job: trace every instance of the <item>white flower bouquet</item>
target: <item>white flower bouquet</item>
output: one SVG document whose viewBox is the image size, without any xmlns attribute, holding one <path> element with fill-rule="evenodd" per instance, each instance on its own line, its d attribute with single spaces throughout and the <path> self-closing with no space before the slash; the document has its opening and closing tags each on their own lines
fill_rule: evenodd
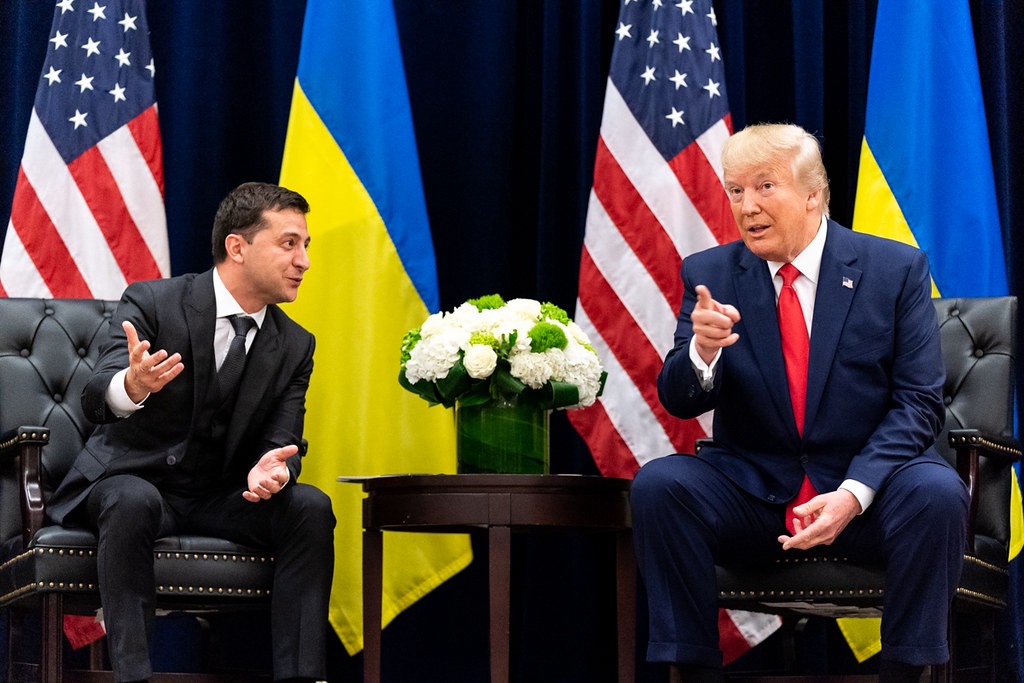
<svg viewBox="0 0 1024 683">
<path fill-rule="evenodd" d="M 496 399 L 517 401 L 548 409 L 558 409 L 591 406 L 602 391 L 607 374 L 583 330 L 571 320 L 564 310 L 553 304 L 529 299 L 514 299 L 507 302 L 498 294 L 467 301 L 452 311 L 433 314 L 419 327 L 409 331 L 402 341 L 399 380 L 402 386 L 431 403 L 452 407 L 457 401 L 462 406 L 480 405 Z"/>
</svg>

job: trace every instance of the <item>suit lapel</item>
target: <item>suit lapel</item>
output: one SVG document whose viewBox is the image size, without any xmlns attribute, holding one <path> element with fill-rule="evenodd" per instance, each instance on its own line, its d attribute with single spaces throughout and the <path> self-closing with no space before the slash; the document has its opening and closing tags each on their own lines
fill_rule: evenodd
<svg viewBox="0 0 1024 683">
<path fill-rule="evenodd" d="M 208 373 L 214 372 L 215 365 L 213 353 L 216 318 L 216 305 L 213 287 L 213 277 L 212 270 L 201 274 L 195 278 L 184 303 L 185 319 L 189 334 L 193 363 L 192 373 L 193 379 L 193 405 L 197 407 L 193 412 L 193 418 L 199 415 L 198 407 L 205 403 L 209 382 L 199 380 Z M 209 381 L 215 381 L 215 377 L 211 377 Z"/>
<path fill-rule="evenodd" d="M 776 308 L 775 293 L 767 263 L 746 249 L 742 249 L 735 274 L 735 284 L 737 295 L 737 306 L 740 312 L 742 324 L 757 365 L 761 372 L 780 420 L 790 425 L 793 438 L 798 439 L 791 403 L 788 392 L 788 382 L 785 370 Z"/>
<path fill-rule="evenodd" d="M 805 427 L 805 438 L 811 429 L 822 398 L 823 392 L 856 290 L 860 283 L 862 271 L 854 265 L 857 260 L 857 254 L 847 239 L 846 229 L 829 220 L 828 231 L 818 278 L 810 346 Z"/>
</svg>

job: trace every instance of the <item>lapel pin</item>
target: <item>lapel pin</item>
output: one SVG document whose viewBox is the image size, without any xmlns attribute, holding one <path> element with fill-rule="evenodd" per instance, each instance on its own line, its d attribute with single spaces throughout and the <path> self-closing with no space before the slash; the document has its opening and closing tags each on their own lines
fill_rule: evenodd
<svg viewBox="0 0 1024 683">
<path fill-rule="evenodd" d="M 845 288 L 853 289 L 853 280 L 848 277 L 842 277 L 842 286 Z"/>
</svg>

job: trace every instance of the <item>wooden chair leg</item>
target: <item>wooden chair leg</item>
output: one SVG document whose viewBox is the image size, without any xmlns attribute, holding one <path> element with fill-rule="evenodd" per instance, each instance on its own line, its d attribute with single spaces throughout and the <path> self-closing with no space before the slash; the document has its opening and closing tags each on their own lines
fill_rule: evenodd
<svg viewBox="0 0 1024 683">
<path fill-rule="evenodd" d="M 61 593 L 46 593 L 42 596 L 41 621 L 40 679 L 41 683 L 62 683 L 63 677 L 63 599 Z"/>
</svg>

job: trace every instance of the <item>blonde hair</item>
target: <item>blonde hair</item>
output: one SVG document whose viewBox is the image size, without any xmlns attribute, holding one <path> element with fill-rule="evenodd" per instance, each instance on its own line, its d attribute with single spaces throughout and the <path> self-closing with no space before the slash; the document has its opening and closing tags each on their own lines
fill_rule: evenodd
<svg viewBox="0 0 1024 683">
<path fill-rule="evenodd" d="M 729 137 L 723 145 L 721 158 L 723 167 L 727 175 L 731 169 L 740 170 L 789 160 L 795 179 L 813 192 L 818 190 L 822 191 L 821 205 L 825 216 L 829 216 L 829 183 L 822 159 L 820 144 L 814 136 L 799 126 L 791 124 L 756 124 L 747 127 Z"/>
</svg>

